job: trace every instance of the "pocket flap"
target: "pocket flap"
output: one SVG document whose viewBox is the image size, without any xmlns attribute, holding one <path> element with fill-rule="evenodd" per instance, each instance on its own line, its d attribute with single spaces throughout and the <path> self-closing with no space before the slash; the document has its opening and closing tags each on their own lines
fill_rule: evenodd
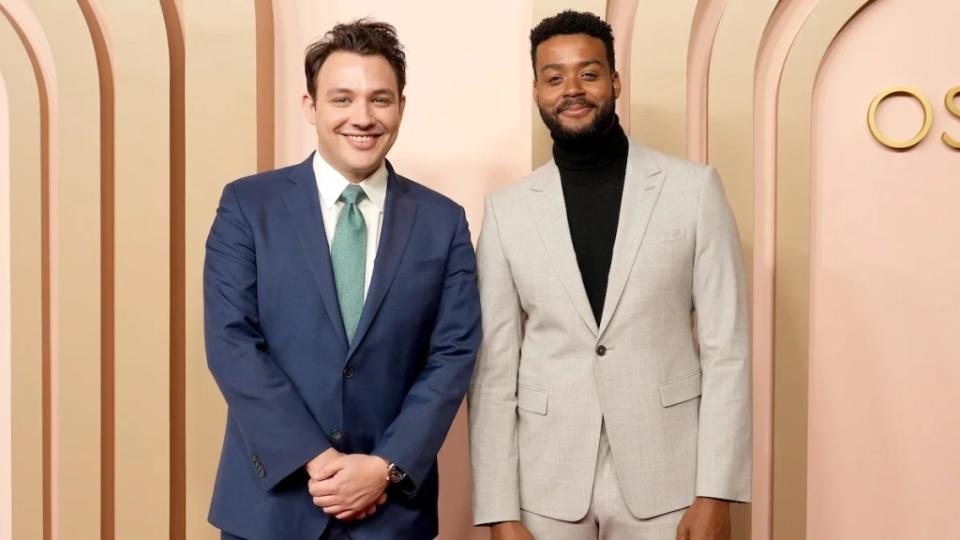
<svg viewBox="0 0 960 540">
<path fill-rule="evenodd" d="M 530 412 L 542 415 L 547 415 L 547 393 L 522 386 L 518 388 L 517 398 L 518 402 L 518 408 Z"/>
<path fill-rule="evenodd" d="M 693 399 L 701 395 L 701 370 L 696 370 L 698 371 L 661 383 L 660 386 L 662 405 L 666 407 Z"/>
</svg>

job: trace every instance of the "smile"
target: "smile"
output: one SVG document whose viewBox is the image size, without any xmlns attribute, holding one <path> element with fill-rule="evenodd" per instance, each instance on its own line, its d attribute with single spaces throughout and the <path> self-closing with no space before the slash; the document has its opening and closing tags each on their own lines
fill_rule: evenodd
<svg viewBox="0 0 960 540">
<path fill-rule="evenodd" d="M 380 136 L 380 134 L 366 135 L 360 135 L 342 134 L 353 147 L 360 149 L 367 149 L 372 148 L 375 143 Z"/>
</svg>

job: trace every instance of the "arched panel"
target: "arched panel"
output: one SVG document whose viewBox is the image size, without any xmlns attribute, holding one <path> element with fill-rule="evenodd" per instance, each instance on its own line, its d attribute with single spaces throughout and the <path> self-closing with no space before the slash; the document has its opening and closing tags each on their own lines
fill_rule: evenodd
<svg viewBox="0 0 960 540">
<path fill-rule="evenodd" d="M 185 328 L 185 432 L 184 443 L 185 470 L 184 529 L 171 538 L 194 540 L 215 540 L 220 535 L 206 520 L 221 448 L 226 412 L 224 400 L 208 370 L 204 351 L 202 273 L 206 238 L 215 214 L 223 187 L 227 182 L 254 173 L 258 168 L 258 123 L 259 83 L 258 48 L 260 11 L 249 1 L 233 1 L 226 10 L 222 3 L 186 2 L 182 8 L 186 48 L 185 135 L 189 151 L 186 156 L 186 181 L 184 187 L 185 223 L 184 248 L 185 321 L 179 321 Z M 269 146 L 272 155 L 273 140 L 260 140 Z M 270 109 L 268 117 L 272 127 L 274 111 Z M 269 80 L 271 90 L 275 81 Z"/>
<path fill-rule="evenodd" d="M 776 156 L 776 250 L 774 372 L 774 444 L 773 538 L 806 538 L 807 418 L 807 397 L 809 294 L 809 265 L 810 111 L 816 71 L 830 42 L 841 28 L 868 0 L 839 0 L 817 4 L 798 33 L 783 66 L 777 107 Z"/>
<path fill-rule="evenodd" d="M 100 535 L 100 465 L 96 459 L 100 449 L 100 235 L 100 180 L 99 91 L 95 53 L 83 15 L 77 4 L 68 0 L 35 3 L 33 9 L 48 38 L 53 60 L 56 64 L 58 113 L 52 120 L 56 122 L 58 183 L 51 202 L 53 253 L 52 276 L 57 308 L 52 321 L 55 328 L 55 383 L 52 387 L 53 417 L 50 427 L 54 439 L 52 499 L 52 532 L 54 537 L 94 538 Z"/>
<path fill-rule="evenodd" d="M 676 0 L 666 3 L 655 0 L 640 0 L 637 7 L 631 42 L 630 68 L 631 86 L 630 96 L 631 106 L 630 133 L 633 139 L 661 151 L 680 156 L 685 155 L 685 133 L 687 94 L 686 70 L 691 29 L 697 4 L 697 0 Z"/>
<path fill-rule="evenodd" d="M 48 471 L 44 457 L 44 404 L 43 335 L 41 195 L 42 172 L 41 131 L 41 95 L 28 52 L 8 19 L 0 17 L 0 71 L 3 75 L 9 104 L 8 133 L 18 135 L 9 139 L 9 161 L 3 164 L 9 170 L 10 238 L 10 327 L 11 339 L 10 392 L 9 399 L 11 414 L 11 463 L 10 490 L 17 495 L 10 502 L 12 538 L 44 538 L 45 499 L 42 479 Z"/>
<path fill-rule="evenodd" d="M 956 21 L 960 19 L 960 5 L 950 0 L 886 0 L 874 2 L 849 21 L 831 45 L 817 76 L 811 116 L 812 140 L 810 257 L 809 442 L 807 485 L 807 531 L 810 538 L 833 540 L 888 538 L 947 538 L 956 535 L 954 502 L 960 494 L 960 439 L 950 426 L 960 425 L 955 396 L 960 380 L 955 343 L 960 327 L 960 292 L 955 281 L 960 265 L 955 249 L 960 195 L 960 156 L 939 138 L 942 131 L 960 132 L 960 125 L 944 105 L 945 94 L 960 83 L 955 51 Z M 917 96 L 930 104 L 933 129 L 916 147 L 900 152 L 884 146 L 868 130 L 866 112 L 873 98 L 894 85 L 914 87 Z M 908 98 L 894 98 L 881 105 L 878 124 L 887 137 L 910 138 L 923 123 L 924 111 Z"/>
<path fill-rule="evenodd" d="M 103 28 L 114 72 L 115 122 L 114 262 L 115 356 L 114 526 L 116 538 L 160 539 L 169 537 L 169 431 L 170 201 L 170 88 L 169 52 L 161 4 L 105 0 L 100 3 Z"/>
</svg>

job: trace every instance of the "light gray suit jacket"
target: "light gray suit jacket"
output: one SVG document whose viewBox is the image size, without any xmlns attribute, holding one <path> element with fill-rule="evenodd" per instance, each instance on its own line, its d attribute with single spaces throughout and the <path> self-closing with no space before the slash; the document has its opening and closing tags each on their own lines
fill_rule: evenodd
<svg viewBox="0 0 960 540">
<path fill-rule="evenodd" d="M 552 160 L 517 183 L 488 197 L 477 253 L 484 335 L 469 394 L 474 523 L 481 524 L 520 519 L 520 509 L 562 520 L 580 520 L 589 510 L 602 422 L 611 446 L 616 475 L 627 506 L 637 518 L 649 518 L 691 505 L 695 495 L 748 502 L 751 483 L 751 375 L 747 292 L 738 230 L 715 168 L 668 156 L 631 142 L 615 244 L 601 322 L 597 326 L 583 286 L 571 240 L 559 172 Z"/>
</svg>

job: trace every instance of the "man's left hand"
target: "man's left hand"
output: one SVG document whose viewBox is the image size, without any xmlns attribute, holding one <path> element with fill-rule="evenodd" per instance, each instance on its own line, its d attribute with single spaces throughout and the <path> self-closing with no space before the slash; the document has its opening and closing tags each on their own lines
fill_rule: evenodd
<svg viewBox="0 0 960 540">
<path fill-rule="evenodd" d="M 731 527 L 729 507 L 730 502 L 721 500 L 702 497 L 698 497 L 685 513 L 678 527 L 677 534 L 677 540 L 731 540 Z"/>
<path fill-rule="evenodd" d="M 308 489 L 313 498 L 313 502 L 326 513 L 342 520 L 350 520 L 385 500 L 384 493 L 388 485 L 388 465 L 382 458 L 361 454 L 351 454 L 342 456 L 323 467 L 308 483 Z"/>
</svg>

